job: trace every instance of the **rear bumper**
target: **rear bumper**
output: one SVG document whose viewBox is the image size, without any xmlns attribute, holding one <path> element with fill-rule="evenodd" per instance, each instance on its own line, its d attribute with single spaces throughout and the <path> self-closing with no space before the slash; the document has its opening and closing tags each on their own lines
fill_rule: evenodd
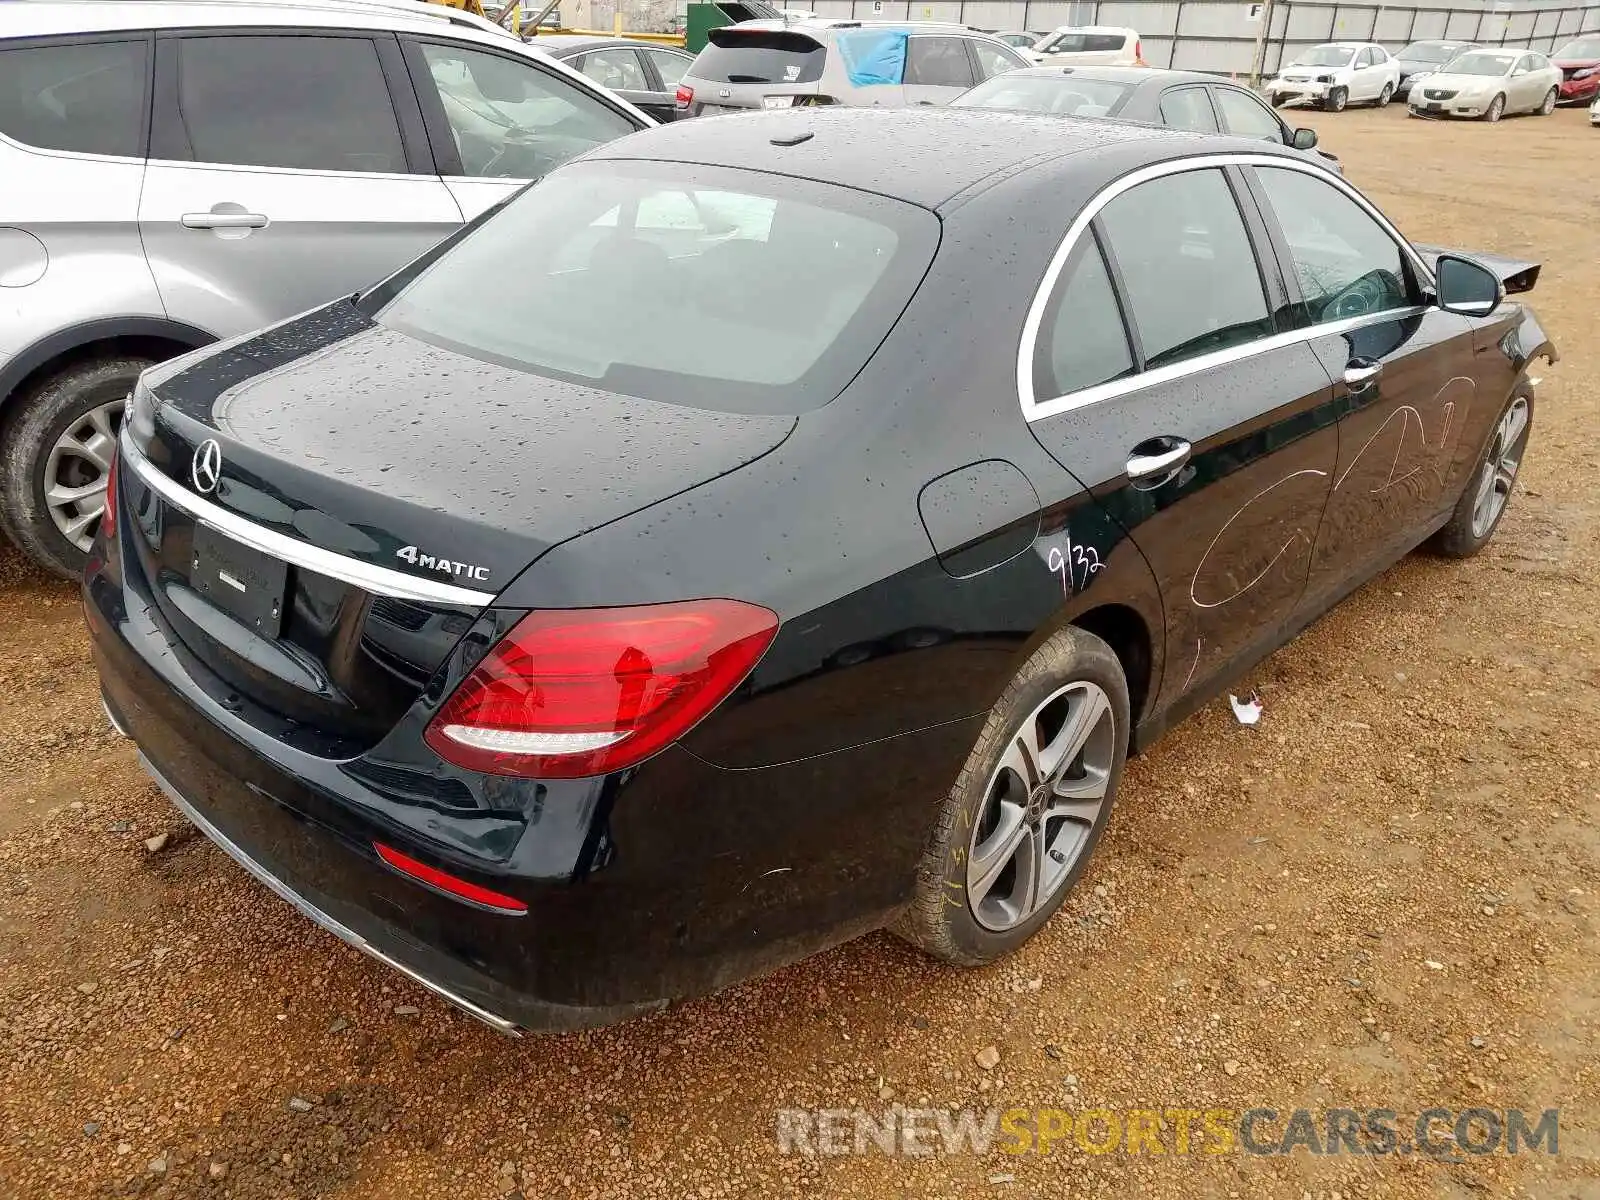
<svg viewBox="0 0 1600 1200">
<path fill-rule="evenodd" d="M 365 787 L 339 762 L 312 757 L 256 729 L 227 706 L 233 695 L 166 628 L 138 570 L 115 548 L 92 556 L 83 603 L 107 715 L 138 745 L 143 763 L 178 808 L 257 879 L 323 927 L 498 1028 L 565 1029 L 614 1023 L 785 965 L 886 923 L 908 899 L 935 799 L 948 789 L 977 734 L 978 717 L 774 767 L 718 768 L 682 747 L 672 747 L 623 777 L 538 783 L 491 814 L 400 801 Z M 373 849 L 376 840 L 524 901 L 526 915 L 506 915 L 440 894 L 384 865 Z M 123 537 L 142 536 L 125 510 L 120 521 Z"/>
</svg>

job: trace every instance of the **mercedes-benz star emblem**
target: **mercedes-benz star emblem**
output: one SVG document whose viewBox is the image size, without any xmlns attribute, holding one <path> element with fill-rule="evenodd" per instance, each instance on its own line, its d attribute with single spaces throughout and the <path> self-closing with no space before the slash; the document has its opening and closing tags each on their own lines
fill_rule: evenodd
<svg viewBox="0 0 1600 1200">
<path fill-rule="evenodd" d="M 197 448 L 192 459 L 191 476 L 194 486 L 199 493 L 208 494 L 214 492 L 220 482 L 222 462 L 222 456 L 219 443 L 214 439 L 208 439 Z"/>
</svg>

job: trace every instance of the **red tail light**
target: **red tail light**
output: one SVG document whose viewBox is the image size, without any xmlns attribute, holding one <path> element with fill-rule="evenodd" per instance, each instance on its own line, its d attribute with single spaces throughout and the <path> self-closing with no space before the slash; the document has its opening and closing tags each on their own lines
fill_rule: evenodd
<svg viewBox="0 0 1600 1200">
<path fill-rule="evenodd" d="M 381 859 L 394 870 L 452 896 L 494 909 L 508 915 L 524 915 L 528 906 L 522 901 L 466 881 L 410 857 L 384 844 L 374 842 L 373 846 Z"/>
<path fill-rule="evenodd" d="M 675 107 L 680 109 L 688 107 L 693 102 L 694 92 L 690 86 L 679 84 L 675 92 Z"/>
<path fill-rule="evenodd" d="M 1136 40 L 1135 49 L 1135 65 L 1140 66 L 1146 66 L 1147 64 L 1143 58 L 1142 51 L 1142 40 Z"/>
<path fill-rule="evenodd" d="M 571 778 L 602 774 L 633 766 L 684 735 L 744 680 L 774 637 L 779 618 L 764 608 L 724 598 L 606 609 L 536 611 L 521 620 L 458 687 L 426 729 L 426 743 L 445 760 L 475 771 L 501 775 Z"/>
<path fill-rule="evenodd" d="M 118 459 L 113 447 L 111 463 L 108 468 L 105 496 L 105 505 L 100 524 L 100 529 L 103 536 L 109 540 L 116 536 L 116 515 L 115 510 L 117 494 L 117 475 Z"/>
</svg>

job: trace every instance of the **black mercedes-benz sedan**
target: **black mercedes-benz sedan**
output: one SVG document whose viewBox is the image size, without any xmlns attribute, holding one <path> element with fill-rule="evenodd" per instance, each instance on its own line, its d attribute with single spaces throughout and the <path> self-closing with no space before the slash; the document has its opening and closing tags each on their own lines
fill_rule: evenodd
<svg viewBox="0 0 1600 1200">
<path fill-rule="evenodd" d="M 1514 292 L 1533 286 L 1537 265 L 1416 248 L 1348 182 L 1286 147 L 1120 124 L 954 110 L 815 110 L 671 124 L 614 142 L 560 168 L 372 290 L 149 370 L 130 399 L 109 510 L 84 582 L 87 615 L 109 715 L 177 806 L 249 871 L 311 918 L 497 1026 L 560 1027 L 615 1020 L 720 987 L 885 924 L 948 962 L 979 965 L 1018 947 L 1057 910 L 1108 823 L 1125 757 L 1413 546 L 1464 557 L 1491 538 L 1511 495 L 1534 415 L 1530 360 L 1555 351 Z"/>
</svg>

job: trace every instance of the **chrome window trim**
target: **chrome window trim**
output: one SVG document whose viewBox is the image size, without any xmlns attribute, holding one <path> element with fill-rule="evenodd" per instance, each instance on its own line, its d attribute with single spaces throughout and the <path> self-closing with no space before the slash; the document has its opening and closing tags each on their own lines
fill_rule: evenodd
<svg viewBox="0 0 1600 1200">
<path fill-rule="evenodd" d="M 404 572 L 370 564 L 267 529 L 191 492 L 155 469 L 124 432 L 119 439 L 119 459 L 122 467 L 131 469 L 141 482 L 159 494 L 164 501 L 247 546 L 301 568 L 390 598 L 484 608 L 493 603 L 496 594 L 410 576 Z"/>
<path fill-rule="evenodd" d="M 1033 385 L 1033 364 L 1039 328 L 1064 268 L 1094 218 L 1106 204 L 1137 185 L 1170 175 L 1229 166 L 1274 167 L 1309 174 L 1342 191 L 1379 224 L 1399 246 L 1424 285 L 1433 286 L 1433 274 L 1409 242 L 1377 208 L 1341 177 L 1312 163 L 1282 155 L 1255 153 L 1228 153 L 1172 159 L 1135 170 L 1104 187 L 1075 218 L 1053 256 L 1027 312 L 1017 354 L 1017 388 L 1024 420 L 1031 422 L 1078 409 L 1145 387 L 1156 385 L 1313 338 L 1346 332 L 1377 321 L 1415 316 L 1431 310 L 1432 306 L 1411 306 L 1290 331 L 1043 400 L 1036 396 Z"/>
</svg>

